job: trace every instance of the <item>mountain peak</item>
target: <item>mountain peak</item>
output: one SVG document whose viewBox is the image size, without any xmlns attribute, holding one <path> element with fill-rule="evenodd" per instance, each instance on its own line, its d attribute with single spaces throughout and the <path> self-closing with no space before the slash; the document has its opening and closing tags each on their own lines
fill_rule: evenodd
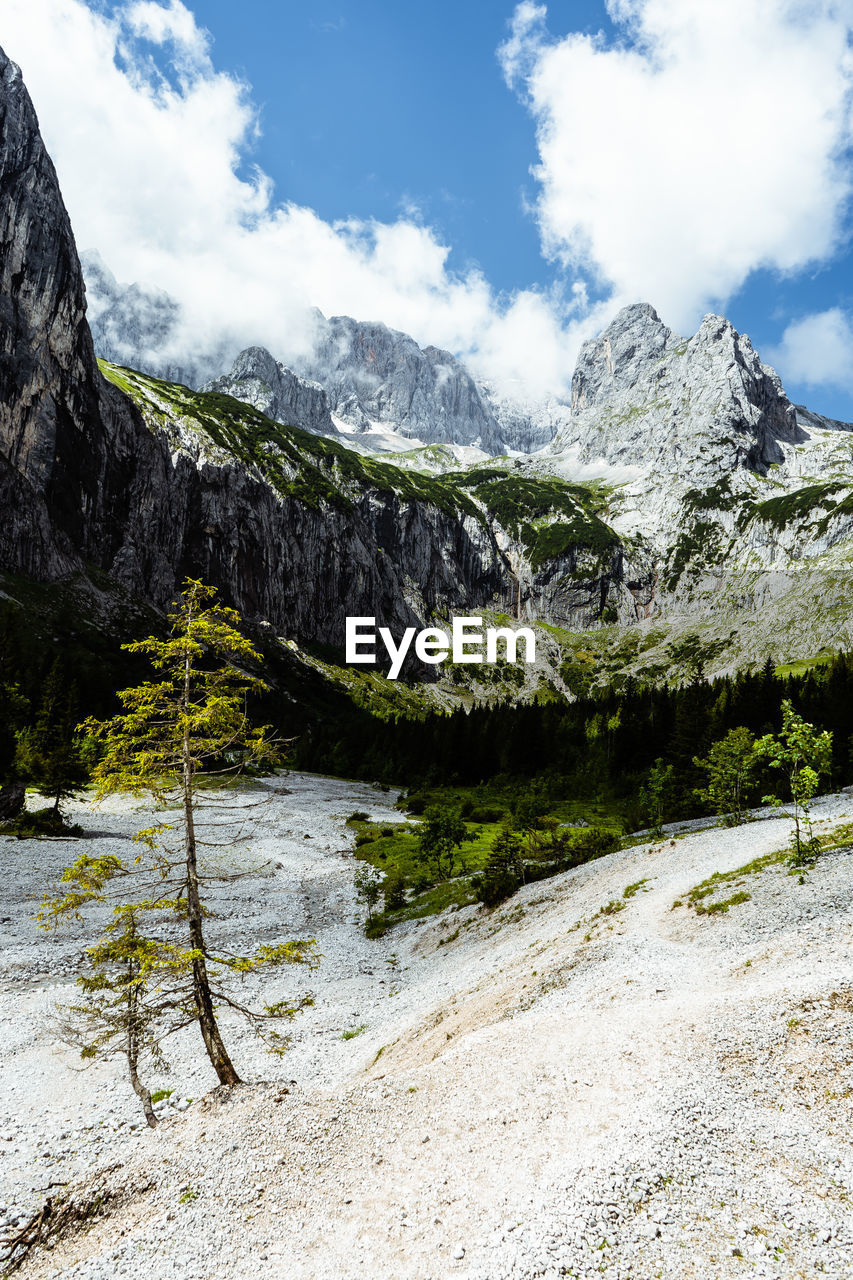
<svg viewBox="0 0 853 1280">
<path fill-rule="evenodd" d="M 560 429 L 554 450 L 577 449 L 582 462 L 602 458 L 612 463 L 645 467 L 656 482 L 666 473 L 697 485 L 715 484 L 721 476 L 743 467 L 760 472 L 784 456 L 779 444 L 803 438 L 777 372 L 762 364 L 747 335 L 740 335 L 727 318 L 709 313 L 691 339 L 684 339 L 668 328 L 651 305 L 641 302 L 622 309 L 600 335 L 582 346 L 572 384 L 571 421 Z"/>
<path fill-rule="evenodd" d="M 317 383 L 301 377 L 276 359 L 265 347 L 251 346 L 240 352 L 229 373 L 206 384 L 203 389 L 227 394 L 253 406 L 268 417 L 287 425 L 299 427 L 317 434 L 333 436 L 338 434 L 331 417 L 329 400 L 325 390 Z"/>
<path fill-rule="evenodd" d="M 661 320 L 654 308 L 649 303 L 634 303 L 620 310 L 604 331 L 596 338 L 586 342 L 581 348 L 572 382 L 571 404 L 573 412 L 579 412 L 607 399 L 615 392 L 628 390 L 644 377 L 649 367 L 663 356 L 669 347 L 680 341 Z"/>
</svg>

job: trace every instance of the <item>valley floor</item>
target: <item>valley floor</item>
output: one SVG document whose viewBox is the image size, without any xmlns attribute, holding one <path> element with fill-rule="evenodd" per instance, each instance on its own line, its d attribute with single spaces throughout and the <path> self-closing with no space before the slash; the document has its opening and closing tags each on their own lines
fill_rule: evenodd
<svg viewBox="0 0 853 1280">
<path fill-rule="evenodd" d="M 853 1273 L 853 858 L 848 850 L 826 854 L 801 886 L 778 864 L 743 880 L 751 899 L 704 917 L 674 903 L 713 871 L 728 871 L 786 845 L 787 822 L 773 817 L 733 830 L 713 828 L 624 850 L 523 891 L 494 912 L 472 907 L 406 926 L 372 943 L 359 930 L 346 814 L 356 809 L 396 821 L 392 795 L 333 779 L 292 775 L 241 793 L 250 840 L 215 855 L 246 874 L 217 897 L 210 931 L 240 947 L 292 937 L 316 937 L 324 959 L 317 971 L 289 970 L 263 988 L 273 998 L 311 990 L 317 1003 L 296 1021 L 288 1056 L 275 1060 L 226 1020 L 227 1042 L 248 1084 L 220 1090 L 189 1033 L 174 1046 L 172 1075 L 150 1079 L 177 1103 L 155 1132 L 147 1129 L 118 1062 L 82 1066 L 59 1041 L 52 1008 L 70 994 L 85 933 L 39 934 L 31 920 L 45 885 L 84 848 L 83 842 L 0 840 L 5 893 L 0 948 L 0 1218 L 3 1236 L 70 1180 L 80 1201 L 102 1194 L 105 1212 L 51 1250 L 31 1253 L 19 1275 L 97 1280 L 124 1276 L 304 1280 L 521 1280 L 543 1277 L 848 1277 Z M 72 814 L 106 851 L 128 852 L 127 839 L 146 816 L 124 799 L 97 809 L 81 803 Z M 843 793 L 819 801 L 820 831 L 853 819 L 853 794 Z"/>
</svg>

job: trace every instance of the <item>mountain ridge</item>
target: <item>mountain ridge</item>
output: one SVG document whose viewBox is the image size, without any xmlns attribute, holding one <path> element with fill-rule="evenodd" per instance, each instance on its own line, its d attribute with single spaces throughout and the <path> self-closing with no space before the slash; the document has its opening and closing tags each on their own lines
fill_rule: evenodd
<svg viewBox="0 0 853 1280">
<path fill-rule="evenodd" d="M 318 510 L 268 484 L 256 467 L 245 467 L 221 451 L 214 459 L 191 429 L 161 413 L 146 420 L 131 396 L 100 375 L 88 326 L 82 274 L 55 170 L 44 148 L 34 110 L 18 68 L 0 52 L 0 175 L 7 197 L 0 222 L 0 280 L 6 313 L 0 374 L 3 408 L 0 412 L 0 497 L 11 516 L 0 534 L 0 569 L 55 581 L 92 563 L 132 592 L 162 608 L 168 605 L 182 576 L 190 570 L 221 588 L 229 601 L 248 618 L 262 618 L 292 634 L 339 642 L 345 613 L 372 614 L 394 629 L 423 622 L 430 612 L 481 598 L 502 599 L 502 560 L 493 541 L 463 519 L 395 493 L 365 489 L 355 512 Z"/>
<path fill-rule="evenodd" d="M 209 353 L 182 354 L 181 305 L 165 291 L 138 284 L 121 285 L 95 250 L 81 254 L 89 303 L 93 337 L 99 357 L 196 390 L 206 387 L 230 393 L 262 409 L 265 401 L 272 405 L 264 390 L 252 384 L 261 375 L 246 368 L 253 360 L 259 367 L 274 363 L 290 378 L 322 386 L 332 414 L 358 434 L 380 423 L 424 444 L 480 444 L 488 454 L 541 447 L 553 437 L 554 430 L 544 418 L 541 405 L 531 414 L 522 403 L 496 393 L 488 384 L 476 381 L 457 357 L 432 345 L 422 347 L 410 336 L 379 321 L 359 321 L 347 316 L 326 317 L 315 309 L 308 323 L 313 350 L 285 361 L 259 343 L 247 343 L 235 354 L 232 341 Z M 274 411 L 269 415 L 286 424 L 317 431 L 313 412 L 294 388 L 279 401 L 282 410 L 294 415 L 290 423 Z"/>
<path fill-rule="evenodd" d="M 206 578 L 245 616 L 302 639 L 340 646 L 345 615 L 372 615 L 393 630 L 480 608 L 568 631 L 661 618 L 702 627 L 714 613 L 760 612 L 766 632 L 773 606 L 794 617 L 798 582 L 841 574 L 833 602 L 801 632 L 813 644 L 847 641 L 851 625 L 836 618 L 853 553 L 850 432 L 790 404 L 778 377 L 724 318 L 709 316 L 689 340 L 672 333 L 647 303 L 627 308 L 580 352 L 571 407 L 562 406 L 559 434 L 548 448 L 530 457 L 487 461 L 467 471 L 443 470 L 442 483 L 350 450 L 327 429 L 355 395 L 353 414 L 406 412 L 409 431 L 425 413 L 442 431 L 461 404 L 472 432 L 492 428 L 477 386 L 452 357 L 381 326 L 364 326 L 346 318 L 326 322 L 327 368 L 337 379 L 335 399 L 258 348 L 237 358 L 244 390 L 272 413 L 311 417 L 315 433 L 301 433 L 227 394 L 228 379 L 206 393 L 111 364 L 100 373 L 87 321 L 84 283 L 67 215 L 20 72 L 2 57 L 2 178 L 9 193 L 0 227 L 0 266 L 8 323 L 3 327 L 0 492 L 10 516 L 0 534 L 0 569 L 52 581 L 91 565 L 143 600 L 164 609 L 185 572 Z M 350 380 L 352 345 L 358 347 L 359 376 Z"/>
</svg>

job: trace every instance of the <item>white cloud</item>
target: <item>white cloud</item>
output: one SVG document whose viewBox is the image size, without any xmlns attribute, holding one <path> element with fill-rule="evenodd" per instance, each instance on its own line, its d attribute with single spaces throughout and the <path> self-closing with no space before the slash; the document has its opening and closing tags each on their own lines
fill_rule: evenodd
<svg viewBox="0 0 853 1280">
<path fill-rule="evenodd" d="M 853 65 L 848 45 L 853 6 L 842 0 L 607 0 L 610 16 L 622 29 L 619 41 L 577 34 L 554 40 L 545 32 L 545 6 L 527 2 L 517 7 L 510 38 L 500 52 L 507 81 L 521 89 L 536 123 L 540 162 L 534 172 L 540 184 L 537 211 L 544 249 L 552 258 L 589 274 L 621 296 L 651 301 L 672 325 L 688 331 L 708 305 L 722 305 L 757 267 L 791 272 L 830 255 L 837 246 L 851 188 L 849 168 L 840 152 L 851 140 L 850 112 Z"/>
<path fill-rule="evenodd" d="M 829 386 L 853 392 L 853 322 L 850 315 L 836 307 L 800 318 L 787 326 L 778 347 L 768 353 L 768 357 L 779 369 L 784 379 L 808 386 Z"/>
<path fill-rule="evenodd" d="M 516 8 L 510 23 L 511 33 L 498 52 L 509 86 L 513 87 L 522 79 L 535 71 L 536 63 L 548 40 L 546 27 L 547 5 L 535 3 L 531 0 L 523 0 Z"/>
<path fill-rule="evenodd" d="M 209 40 L 206 32 L 198 27 L 190 10 L 179 0 L 170 0 L 168 7 L 153 0 L 137 0 L 125 10 L 125 23 L 131 32 L 156 44 L 161 45 L 171 42 L 179 53 L 192 64 L 203 64 L 208 56 Z"/>
<path fill-rule="evenodd" d="M 296 358 L 310 336 L 305 317 L 308 308 L 384 322 L 461 355 L 487 377 L 524 380 L 543 392 L 566 387 L 575 353 L 591 322 L 577 302 L 528 290 L 508 299 L 499 298 L 477 270 L 456 273 L 448 267 L 449 249 L 413 209 L 391 224 L 354 220 L 330 224 L 311 209 L 276 200 L 269 178 L 258 170 L 245 177 L 258 122 L 247 86 L 212 65 L 209 37 L 181 1 L 135 0 L 110 17 L 77 0 L 3 0 L 3 43 L 8 55 L 20 63 L 39 116 L 81 249 L 96 248 L 119 280 L 164 288 L 181 302 L 186 317 L 182 341 L 202 352 L 226 341 L 266 344 L 279 358 Z M 169 77 L 156 68 L 151 45 L 172 63 Z"/>
</svg>

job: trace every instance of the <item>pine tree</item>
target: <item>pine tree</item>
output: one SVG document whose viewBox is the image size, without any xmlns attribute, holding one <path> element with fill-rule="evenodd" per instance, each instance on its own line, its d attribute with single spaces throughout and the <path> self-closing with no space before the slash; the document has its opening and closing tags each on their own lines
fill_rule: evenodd
<svg viewBox="0 0 853 1280">
<path fill-rule="evenodd" d="M 507 826 L 503 826 L 493 844 L 482 872 L 473 882 L 479 900 L 489 907 L 495 906 L 513 894 L 523 882 L 523 866 L 522 843 L 520 835 Z"/>
<path fill-rule="evenodd" d="M 43 794 L 53 799 L 53 811 L 59 818 L 61 801 L 73 795 L 87 780 L 87 772 L 80 756 L 77 729 L 78 710 L 75 685 L 68 683 L 65 665 L 61 658 L 56 658 L 45 681 L 34 725 L 20 732 L 16 757 L 16 767 L 22 776 L 36 785 Z"/>
<path fill-rule="evenodd" d="M 86 1040 L 87 1057 L 109 1049 L 125 1053 L 137 1093 L 136 1067 L 143 1051 L 156 1058 L 162 1039 L 190 1021 L 198 1023 L 207 1054 L 222 1084 L 233 1085 L 241 1080 L 223 1042 L 216 1014 L 217 1003 L 240 1013 L 279 1051 L 284 1041 L 267 1020 L 292 1017 L 302 1004 L 279 1003 L 254 1009 L 234 996 L 228 979 L 270 965 L 318 962 L 313 939 L 260 946 L 253 956 L 212 951 L 206 939 L 198 860 L 200 818 L 217 799 L 216 788 L 226 784 L 249 763 L 276 763 L 279 753 L 266 728 L 253 728 L 246 713 L 247 696 L 261 680 L 247 673 L 244 665 L 260 663 L 260 656 L 238 629 L 239 615 L 214 603 L 215 589 L 188 579 L 169 619 L 170 633 L 164 640 L 153 636 L 123 647 L 147 655 L 160 678 L 117 694 L 125 711 L 107 722 L 88 720 L 83 727 L 100 743 L 103 754 L 92 772 L 98 799 L 117 792 L 150 796 L 160 804 L 180 808 L 177 826 L 162 822 L 136 833 L 144 852 L 129 866 L 114 856 L 83 855 L 63 873 L 64 892 L 46 900 L 39 917 L 46 927 L 94 902 L 114 902 L 113 919 L 98 942 L 88 950 L 89 972 L 79 980 L 87 1001 L 67 1011 Z M 178 920 L 183 938 L 176 944 L 167 924 Z"/>
</svg>

